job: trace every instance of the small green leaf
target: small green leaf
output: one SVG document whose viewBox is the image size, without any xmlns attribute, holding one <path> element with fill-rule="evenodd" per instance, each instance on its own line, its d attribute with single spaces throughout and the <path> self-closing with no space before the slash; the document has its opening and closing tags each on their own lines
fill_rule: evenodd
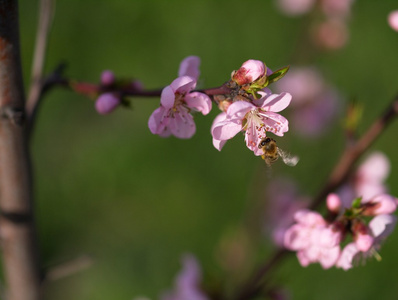
<svg viewBox="0 0 398 300">
<path fill-rule="evenodd" d="M 357 197 L 359 198 L 354 199 L 352 203 L 352 208 L 360 208 L 362 199 L 362 197 Z"/>
<path fill-rule="evenodd" d="M 272 83 L 277 81 L 283 77 L 285 76 L 288 71 L 290 66 L 288 66 L 283 68 L 282 68 L 274 72 L 270 75 L 269 74 L 268 79 L 269 83 Z"/>
</svg>

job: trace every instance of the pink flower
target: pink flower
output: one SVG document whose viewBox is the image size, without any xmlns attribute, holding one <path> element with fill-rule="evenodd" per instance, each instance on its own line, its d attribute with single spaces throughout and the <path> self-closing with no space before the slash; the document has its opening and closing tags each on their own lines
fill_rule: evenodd
<svg viewBox="0 0 398 300">
<path fill-rule="evenodd" d="M 281 80 L 275 83 L 276 91 L 286 91 L 292 94 L 293 99 L 291 103 L 292 108 L 290 121 L 293 125 L 291 127 L 304 137 L 317 137 L 325 131 L 336 116 L 339 109 L 339 98 L 335 90 L 329 86 L 324 80 L 322 75 L 317 69 L 308 67 L 306 68 L 297 68 L 291 67 L 288 74 Z"/>
<path fill-rule="evenodd" d="M 196 259 L 193 255 L 185 255 L 182 260 L 183 268 L 180 272 L 176 278 L 175 283 L 175 289 L 172 291 L 167 293 L 161 297 L 161 300 L 206 300 L 208 299 L 205 295 L 199 288 L 200 283 L 201 279 L 201 274 L 200 270 L 199 265 Z"/>
<path fill-rule="evenodd" d="M 169 85 L 164 88 L 161 95 L 161 106 L 155 110 L 150 117 L 148 123 L 149 128 L 152 133 L 165 137 L 173 135 L 179 138 L 191 138 L 197 129 L 193 120 L 192 112 L 197 111 L 205 115 L 209 113 L 211 109 L 211 100 L 207 95 L 199 92 L 190 92 L 196 87 L 197 77 L 191 77 L 200 75 L 197 67 L 199 64 L 199 58 L 191 56 L 183 60 L 180 66 L 179 74 L 180 76 Z M 188 74 L 192 76 L 183 75 L 181 74 Z"/>
<path fill-rule="evenodd" d="M 279 136 L 283 136 L 288 130 L 288 120 L 277 113 L 287 107 L 292 99 L 290 93 L 272 94 L 268 88 L 263 91 L 258 92 L 262 97 L 252 103 L 244 101 L 237 101 L 231 104 L 226 111 L 218 115 L 214 121 L 211 130 L 213 138 L 213 144 L 217 150 L 221 150 L 225 143 L 241 131 L 245 131 L 245 139 L 247 147 L 254 152 L 255 155 L 259 156 L 263 154 L 261 149 L 257 148 L 260 141 L 266 136 L 266 132 L 269 131 Z"/>
<path fill-rule="evenodd" d="M 276 4 L 281 11 L 287 15 L 291 15 L 292 16 L 305 14 L 311 10 L 315 3 L 315 0 L 277 0 Z"/>
<path fill-rule="evenodd" d="M 379 195 L 374 197 L 369 200 L 361 202 L 365 204 L 366 209 L 364 210 L 363 214 L 369 216 L 374 216 L 384 214 L 390 214 L 394 212 L 397 208 L 397 199 L 394 197 L 390 195 L 386 194 L 381 194 Z"/>
<path fill-rule="evenodd" d="M 382 152 L 374 152 L 366 158 L 366 159 L 359 167 L 350 182 L 339 189 L 338 193 L 343 204 L 343 207 L 347 208 L 351 206 L 352 200 L 358 197 L 362 197 L 363 204 L 378 195 L 386 193 L 387 189 L 384 183 L 390 171 L 390 163 L 387 157 Z"/>
<path fill-rule="evenodd" d="M 361 251 L 360 247 L 358 247 L 358 243 L 353 242 L 346 245 L 346 246 L 342 251 L 340 257 L 336 263 L 336 267 L 341 268 L 345 270 L 351 269 L 356 258 L 360 259 L 358 258 L 361 253 L 363 257 L 368 257 L 373 256 L 374 251 L 379 249 L 383 240 L 392 232 L 395 226 L 396 222 L 396 217 L 393 215 L 386 214 L 384 215 L 379 215 L 375 217 L 370 221 L 368 226 L 370 230 L 371 234 L 373 238 L 373 243 L 371 247 L 368 247 L 367 251 Z"/>
<path fill-rule="evenodd" d="M 393 30 L 398 31 L 398 10 L 397 10 L 390 12 L 388 16 L 388 22 L 390 26 Z"/>
<path fill-rule="evenodd" d="M 240 68 L 236 71 L 233 73 L 232 78 L 236 83 L 240 85 L 249 84 L 255 81 L 261 77 L 265 75 L 266 69 L 266 67 L 262 61 L 256 60 L 249 60 L 245 62 L 244 62 Z"/>
<path fill-rule="evenodd" d="M 99 96 L 95 103 L 95 107 L 98 113 L 103 115 L 111 113 L 121 102 L 119 98 L 120 97 L 118 97 L 112 93 L 104 93 Z"/>
<path fill-rule="evenodd" d="M 287 229 L 291 226 L 294 221 L 294 217 L 295 213 L 306 206 L 308 201 L 305 197 L 299 195 L 297 188 L 294 182 L 286 179 L 278 179 L 270 182 L 267 188 L 267 199 L 269 200 L 267 204 L 265 217 L 267 230 L 272 232 L 272 239 L 275 244 L 280 247 L 284 247 L 284 236 Z"/>
<path fill-rule="evenodd" d="M 332 193 L 328 195 L 326 201 L 328 210 L 336 214 L 337 214 L 340 212 L 341 208 L 341 202 L 340 197 L 336 194 Z"/>
<path fill-rule="evenodd" d="M 300 210 L 295 215 L 296 224 L 292 225 L 285 233 L 284 242 L 286 248 L 292 250 L 297 251 L 297 256 L 301 265 L 306 266 L 312 263 L 319 262 L 324 269 L 332 267 L 336 262 L 340 254 L 340 249 L 339 245 L 341 238 L 341 233 L 338 231 L 334 231 L 330 225 L 328 225 L 321 215 L 315 212 L 307 210 Z"/>
<path fill-rule="evenodd" d="M 362 196 L 365 200 L 386 192 L 386 188 L 384 182 L 388 176 L 390 171 L 390 163 L 386 155 L 381 152 L 374 152 L 362 163 L 355 174 L 354 185 L 356 196 Z"/>
</svg>

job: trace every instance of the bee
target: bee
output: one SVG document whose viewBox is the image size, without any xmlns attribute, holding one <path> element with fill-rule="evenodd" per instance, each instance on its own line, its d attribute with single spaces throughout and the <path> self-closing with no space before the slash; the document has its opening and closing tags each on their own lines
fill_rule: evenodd
<svg viewBox="0 0 398 300">
<path fill-rule="evenodd" d="M 298 163 L 299 159 L 297 156 L 292 156 L 278 147 L 276 142 L 273 138 L 266 137 L 259 143 L 258 148 L 263 150 L 264 154 L 261 156 L 262 158 L 268 166 L 270 166 L 280 157 L 281 157 L 284 163 L 289 166 L 294 166 Z"/>
</svg>

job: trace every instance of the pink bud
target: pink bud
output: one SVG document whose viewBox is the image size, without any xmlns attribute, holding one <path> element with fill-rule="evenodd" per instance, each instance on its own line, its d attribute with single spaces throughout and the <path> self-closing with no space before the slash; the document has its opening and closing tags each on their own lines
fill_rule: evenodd
<svg viewBox="0 0 398 300">
<path fill-rule="evenodd" d="M 367 234 L 358 234 L 356 237 L 355 243 L 359 251 L 366 252 L 370 249 L 373 244 L 374 240 L 374 239 L 371 235 Z"/>
<path fill-rule="evenodd" d="M 237 83 L 240 85 L 248 84 L 253 82 L 264 75 L 266 71 L 266 68 L 263 62 L 256 60 L 249 60 L 242 64 L 242 65 L 238 71 L 234 72 L 233 71 L 232 79 Z"/>
<path fill-rule="evenodd" d="M 398 10 L 397 10 L 390 12 L 390 14 L 388 16 L 388 22 L 390 26 L 393 30 L 398 31 Z"/>
<path fill-rule="evenodd" d="M 101 73 L 101 84 L 102 84 L 106 86 L 112 85 L 115 81 L 115 77 L 114 73 L 110 70 L 106 70 Z"/>
<path fill-rule="evenodd" d="M 96 101 L 95 106 L 96 109 L 99 114 L 108 114 L 112 112 L 120 103 L 120 99 L 113 94 L 111 93 L 104 93 L 106 94 L 101 94 Z"/>
<path fill-rule="evenodd" d="M 327 204 L 327 206 L 328 210 L 334 213 L 339 213 L 341 206 L 341 201 L 338 195 L 333 193 L 332 193 L 328 195 L 326 200 Z"/>
</svg>

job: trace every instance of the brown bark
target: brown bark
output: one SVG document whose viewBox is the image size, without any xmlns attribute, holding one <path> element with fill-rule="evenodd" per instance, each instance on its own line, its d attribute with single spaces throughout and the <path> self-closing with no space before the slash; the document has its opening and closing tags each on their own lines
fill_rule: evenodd
<svg viewBox="0 0 398 300">
<path fill-rule="evenodd" d="M 30 162 L 26 133 L 23 85 L 20 58 L 18 14 L 18 5 L 16 0 L 0 0 L 0 228 L 4 274 L 6 285 L 6 294 L 7 300 L 36 300 L 40 298 L 40 275 L 35 238 L 35 230 L 33 214 L 32 184 Z"/>
</svg>

